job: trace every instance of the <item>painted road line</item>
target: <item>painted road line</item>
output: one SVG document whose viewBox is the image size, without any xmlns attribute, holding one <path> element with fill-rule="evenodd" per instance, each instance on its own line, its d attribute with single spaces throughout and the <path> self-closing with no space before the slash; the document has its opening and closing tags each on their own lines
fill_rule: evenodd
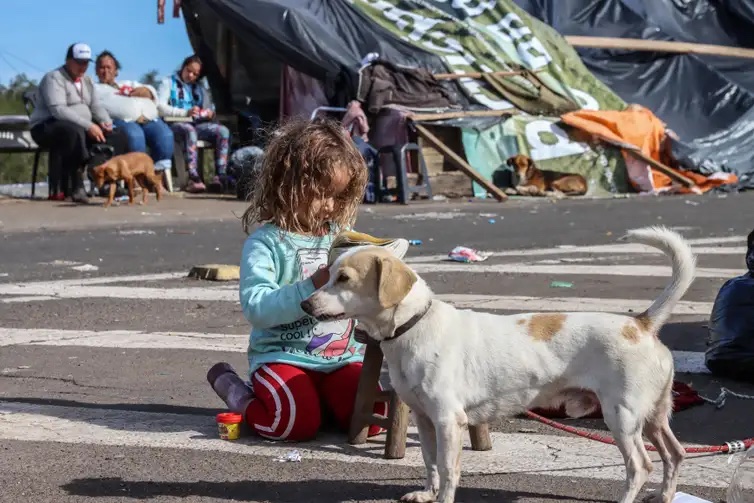
<svg viewBox="0 0 754 503">
<path fill-rule="evenodd" d="M 17 297 L 10 297 L 0 298 L 0 303 L 26 303 L 43 301 L 52 300 L 56 300 L 58 297 L 42 296 L 21 296 Z"/>
<path fill-rule="evenodd" d="M 437 298 L 450 303 L 459 308 L 472 309 L 537 312 L 542 311 L 548 311 L 567 312 L 571 311 L 586 312 L 605 312 L 629 314 L 641 312 L 651 304 L 652 300 L 572 297 L 549 297 L 507 296 L 464 294 L 437 294 Z M 673 314 L 680 315 L 702 315 L 707 316 L 711 311 L 713 303 L 709 302 L 679 301 L 673 310 Z"/>
<path fill-rule="evenodd" d="M 114 283 L 143 283 L 149 281 L 160 281 L 178 279 L 187 277 L 187 273 L 185 272 L 177 272 L 159 273 L 139 275 L 105 276 L 86 278 L 67 279 L 51 281 L 38 281 L 15 283 L 0 283 L 0 295 L 39 295 L 39 290 L 49 289 L 72 288 L 96 285 L 102 285 Z"/>
<path fill-rule="evenodd" d="M 232 290 L 209 287 L 162 288 L 152 287 L 112 286 L 72 286 L 57 284 L 41 284 L 29 283 L 25 285 L 0 285 L 0 295 L 14 295 L 28 297 L 35 295 L 60 299 L 93 298 L 149 299 L 154 300 L 230 301 L 239 302 L 238 292 L 237 288 Z"/>
<path fill-rule="evenodd" d="M 515 250 L 485 251 L 491 257 L 525 257 L 576 254 L 634 255 L 664 255 L 660 250 L 642 245 L 610 245 L 602 247 L 564 247 L 526 250 L 526 249 Z M 692 247 L 692 251 L 697 255 L 722 255 L 745 256 L 747 247 Z M 406 257 L 405 262 L 410 264 L 421 263 L 428 263 L 448 260 L 448 255 L 423 255 L 425 256 Z"/>
<path fill-rule="evenodd" d="M 687 242 L 692 245 L 720 244 L 731 243 L 745 243 L 748 236 L 740 235 L 735 236 L 715 237 L 697 238 L 686 239 Z"/>
<path fill-rule="evenodd" d="M 546 248 L 519 249 L 507 250 L 482 250 L 494 257 L 519 256 L 530 256 L 583 253 L 602 254 L 659 254 L 663 252 L 651 247 L 636 243 L 576 246 L 572 245 L 562 245 Z M 693 246 L 693 244 L 705 245 L 718 243 L 723 244 L 729 242 L 745 242 L 746 236 L 735 236 L 728 238 L 703 238 L 696 240 L 687 240 L 692 246 L 694 253 L 700 255 L 745 255 L 747 248 L 742 246 L 723 247 L 717 246 Z M 423 256 L 406 257 L 405 262 L 410 263 L 432 262 L 447 260 L 447 255 L 425 255 Z"/>
<path fill-rule="evenodd" d="M 108 286 L 115 282 L 126 282 L 125 277 L 91 278 L 92 283 L 88 283 L 83 280 L 66 280 L 47 282 L 10 283 L 0 284 L 0 295 L 28 297 L 37 295 L 41 296 L 67 298 L 111 297 L 130 298 L 141 298 L 146 295 L 155 295 L 147 298 L 155 298 L 189 300 L 224 300 L 237 299 L 237 293 L 230 285 L 191 286 L 172 288 L 146 287 L 137 286 L 145 282 L 183 277 L 185 273 L 168 273 L 139 276 L 134 286 Z M 442 263 L 413 263 L 412 268 L 418 273 L 447 273 L 451 272 L 509 274 L 585 275 L 651 277 L 671 277 L 671 266 L 659 265 L 600 265 L 596 264 L 582 265 L 571 263 L 554 264 L 520 263 L 492 264 L 481 263 L 465 264 L 454 262 Z M 740 275 L 743 271 L 738 268 L 709 268 L 699 267 L 696 271 L 696 277 L 726 279 Z"/>
<path fill-rule="evenodd" d="M 135 349 L 186 349 L 216 351 L 246 351 L 250 334 L 189 333 L 185 332 L 149 332 L 133 330 L 118 330 L 102 331 L 80 330 L 26 329 L 0 328 L 0 346 L 20 345 L 65 346 Z"/>
<path fill-rule="evenodd" d="M 73 330 L 1 328 L 0 333 L 0 347 L 14 345 L 84 347 L 134 349 L 176 349 L 235 352 L 246 352 L 248 343 L 248 334 L 189 333 L 185 332 L 149 332 L 129 330 L 95 331 Z M 704 352 L 673 351 L 676 372 L 696 374 L 705 374 L 709 372 L 704 364 Z"/>
<path fill-rule="evenodd" d="M 711 374 L 705 364 L 705 352 L 700 352 L 673 350 L 674 367 L 676 373 L 701 374 Z"/>
<path fill-rule="evenodd" d="M 639 265 L 579 265 L 568 263 L 558 265 L 517 263 L 501 264 L 493 264 L 477 263 L 469 264 L 454 262 L 425 264 L 421 263 L 412 263 L 411 268 L 419 274 L 428 273 L 446 273 L 459 272 L 479 274 L 531 274 L 566 275 L 621 276 L 644 277 L 671 277 L 671 266 Z M 713 278 L 728 279 L 743 274 L 743 269 L 709 268 L 698 267 L 695 272 L 696 278 Z"/>
<path fill-rule="evenodd" d="M 218 439 L 213 415 L 204 416 L 29 404 L 13 402 L 0 402 L 0 438 L 8 440 L 44 442 L 84 445 L 99 445 L 150 448 L 169 448 L 232 453 L 277 458 L 291 452 L 292 446 L 249 437 L 230 442 Z M 470 450 L 468 435 L 464 435 L 463 472 L 467 474 L 501 473 L 512 474 L 531 474 L 554 477 L 579 477 L 609 480 L 624 480 L 625 472 L 621 456 L 616 447 L 574 436 L 498 433 L 492 432 L 492 451 L 476 452 Z M 383 442 L 381 438 L 359 446 L 349 446 L 344 436 L 324 435 L 316 441 L 295 444 L 305 461 L 363 462 L 378 465 L 423 466 L 415 429 L 411 428 L 405 459 L 387 460 L 382 458 Z M 736 464 L 729 464 L 727 456 L 689 455 L 681 469 L 680 484 L 710 487 L 726 487 Z M 663 476 L 656 453 L 651 453 L 656 466 L 649 481 L 659 483 Z"/>
<path fill-rule="evenodd" d="M 68 287 L 41 287 L 30 284 L 22 292 L 14 287 L 0 287 L 0 294 L 11 295 L 20 295 L 32 302 L 50 299 L 110 298 L 144 300 L 177 300 L 239 302 L 237 289 L 205 288 L 196 287 L 178 288 L 159 288 L 112 286 Z M 626 313 L 642 311 L 651 304 L 652 299 L 627 299 L 603 298 L 510 296 L 463 294 L 437 294 L 436 298 L 462 308 L 472 308 L 490 310 L 523 311 L 584 311 Z M 679 301 L 672 313 L 679 315 L 707 315 L 711 312 L 712 302 Z M 18 296 L 0 300 L 0 302 L 18 302 Z"/>
</svg>

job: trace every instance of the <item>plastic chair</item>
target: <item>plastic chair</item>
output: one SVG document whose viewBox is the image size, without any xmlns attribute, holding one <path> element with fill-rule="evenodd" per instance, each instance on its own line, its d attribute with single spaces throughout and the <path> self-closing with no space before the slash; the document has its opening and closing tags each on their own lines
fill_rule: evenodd
<svg viewBox="0 0 754 503">
<path fill-rule="evenodd" d="M 401 146 L 387 146 L 379 149 L 380 156 L 374 167 L 376 171 L 374 174 L 379 183 L 375 182 L 375 194 L 378 202 L 380 201 L 384 192 L 379 159 L 380 159 L 382 154 L 392 154 L 393 160 L 396 167 L 396 177 L 398 196 L 398 202 L 402 204 L 407 204 L 411 199 L 411 194 L 423 195 L 430 199 L 432 198 L 432 191 L 425 160 L 420 147 L 415 143 L 408 143 Z M 407 152 L 412 151 L 417 152 L 422 183 L 417 185 L 410 185 L 407 174 Z"/>
</svg>

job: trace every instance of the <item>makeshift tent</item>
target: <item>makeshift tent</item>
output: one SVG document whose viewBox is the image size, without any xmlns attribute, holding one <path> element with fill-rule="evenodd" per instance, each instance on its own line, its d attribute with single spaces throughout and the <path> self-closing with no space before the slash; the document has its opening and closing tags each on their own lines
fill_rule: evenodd
<svg viewBox="0 0 754 503">
<path fill-rule="evenodd" d="M 651 110 L 681 138 L 672 145 L 675 157 L 706 174 L 721 170 L 736 173 L 747 185 L 754 171 L 754 59 L 707 55 L 592 48 L 577 48 L 579 55 L 589 70 L 625 101 L 640 104 Z M 754 49 L 754 3 L 747 0 L 710 1 L 706 0 L 602 0 L 598 2 L 584 2 L 580 0 L 514 0 L 521 8 L 566 36 L 590 36 L 685 42 Z"/>
<path fill-rule="evenodd" d="M 373 65 L 419 68 L 434 74 L 446 92 L 431 95 L 446 96 L 453 107 L 407 98 L 408 106 L 384 105 L 376 115 L 369 140 L 378 147 L 402 143 L 415 137 L 405 131 L 406 119 L 434 127 L 435 139 L 442 139 L 471 164 L 463 169 L 486 183 L 475 185 L 475 193 L 482 196 L 490 191 L 487 180 L 504 179 L 507 157 L 521 152 L 533 158 L 541 168 L 586 175 L 593 195 L 639 190 L 658 191 L 670 189 L 671 178 L 646 177 L 637 180 L 636 173 L 658 173 L 670 170 L 667 159 L 640 157 L 638 169 L 626 170 L 627 159 L 635 159 L 642 145 L 629 146 L 630 141 L 604 142 L 583 124 L 569 125 L 562 117 L 578 110 L 623 112 L 628 104 L 589 71 L 578 54 L 556 31 L 529 14 L 512 0 L 253 0 L 182 0 L 181 6 L 191 42 L 205 62 L 209 82 L 221 112 L 249 109 L 268 121 L 280 116 L 311 113 L 319 105 L 343 106 L 362 90 L 375 91 L 383 81 L 374 79 Z M 366 68 L 361 64 L 369 53 L 377 53 L 378 59 Z M 548 2 L 527 2 L 529 10 Z M 685 151 L 693 163 L 695 151 Z M 464 164 L 446 154 L 457 165 Z"/>
</svg>

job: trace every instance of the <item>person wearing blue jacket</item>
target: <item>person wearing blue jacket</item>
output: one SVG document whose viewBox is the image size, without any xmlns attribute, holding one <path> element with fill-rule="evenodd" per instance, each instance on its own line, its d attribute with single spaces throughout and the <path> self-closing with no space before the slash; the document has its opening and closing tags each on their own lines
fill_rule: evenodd
<svg viewBox="0 0 754 503">
<path fill-rule="evenodd" d="M 185 117 L 187 121 L 173 122 L 171 126 L 175 136 L 182 143 L 189 173 L 189 182 L 185 189 L 189 192 L 202 192 L 206 190 L 198 171 L 198 153 L 197 144 L 198 140 L 207 141 L 215 146 L 215 175 L 211 185 L 221 188 L 229 185 L 226 173 L 228 158 L 230 133 L 227 127 L 215 121 L 215 109 L 208 91 L 198 83 L 202 76 L 202 62 L 198 56 L 194 55 L 186 58 L 182 63 L 178 72 L 162 80 L 158 88 L 158 110 L 162 117 Z"/>
</svg>

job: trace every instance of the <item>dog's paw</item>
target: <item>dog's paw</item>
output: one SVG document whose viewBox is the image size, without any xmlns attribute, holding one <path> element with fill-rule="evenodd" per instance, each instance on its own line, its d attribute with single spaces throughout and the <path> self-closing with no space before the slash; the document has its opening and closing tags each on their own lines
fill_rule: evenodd
<svg viewBox="0 0 754 503">
<path fill-rule="evenodd" d="M 643 503 L 671 503 L 672 498 L 668 497 L 663 497 L 663 493 L 657 491 L 647 495 L 642 499 Z"/>
<path fill-rule="evenodd" d="M 421 503 L 435 502 L 435 494 L 430 491 L 422 490 L 408 493 L 403 496 L 400 501 L 406 502 Z"/>
</svg>

